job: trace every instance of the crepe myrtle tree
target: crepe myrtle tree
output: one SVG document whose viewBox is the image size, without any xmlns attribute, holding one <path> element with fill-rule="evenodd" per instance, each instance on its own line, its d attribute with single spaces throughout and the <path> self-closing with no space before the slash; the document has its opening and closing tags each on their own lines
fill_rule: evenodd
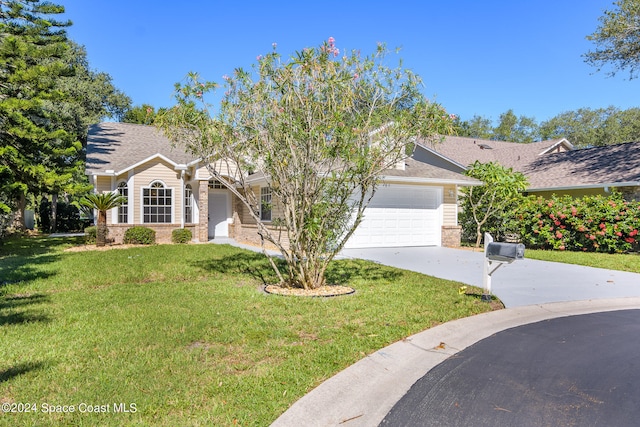
<svg viewBox="0 0 640 427">
<path fill-rule="evenodd" d="M 283 286 L 313 289 L 326 285 L 325 272 L 328 265 L 362 221 L 365 210 L 380 181 L 381 174 L 411 153 L 415 138 L 433 138 L 452 131 L 452 117 L 438 104 L 429 101 L 420 93 L 421 81 L 417 75 L 403 68 L 401 62 L 392 68 L 385 64 L 390 56 L 384 44 L 379 44 L 374 53 L 364 57 L 358 50 L 341 55 L 332 37 L 318 46 L 297 51 L 285 62 L 274 45 L 271 53 L 258 57 L 251 70 L 236 69 L 232 75 L 223 77 L 224 94 L 217 112 L 204 98 L 217 87 L 216 83 L 202 81 L 196 73 L 189 74 L 185 82 L 176 84 L 176 105 L 156 120 L 156 124 L 175 144 L 183 144 L 197 156 L 209 160 L 209 173 L 241 200 L 256 223 L 264 251 Z M 274 219 L 280 225 L 274 228 L 260 218 L 260 194 L 255 192 L 256 177 L 266 180 L 272 194 Z M 265 241 L 278 247 L 285 262 L 279 267 L 265 250 Z M 286 235 L 287 246 L 279 238 L 280 233 Z M 228 179 L 229 171 L 234 171 L 232 179 Z"/>
</svg>

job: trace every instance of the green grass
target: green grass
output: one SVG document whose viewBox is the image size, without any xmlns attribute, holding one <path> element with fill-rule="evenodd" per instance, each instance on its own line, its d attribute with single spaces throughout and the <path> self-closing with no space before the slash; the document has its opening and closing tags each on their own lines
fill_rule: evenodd
<svg viewBox="0 0 640 427">
<path fill-rule="evenodd" d="M 490 305 L 480 302 L 480 291 L 474 288 L 470 295 L 459 295 L 460 284 L 362 261 L 336 261 L 328 273 L 330 282 L 350 285 L 358 291 L 354 295 L 331 298 L 308 298 L 267 295 L 261 291 L 261 284 L 275 280 L 266 260 L 259 254 L 224 245 L 163 245 L 104 251 L 62 252 L 81 240 L 33 238 L 13 240 L 0 247 L 0 403 L 35 403 L 38 413 L 0 413 L 0 426 L 32 425 L 113 426 L 129 425 L 180 426 L 267 426 L 307 391 L 365 356 L 393 342 L 443 322 L 491 310 Z M 77 412 L 82 404 L 101 407 L 109 413 L 41 413 L 47 405 L 74 405 Z M 114 404 L 135 404 L 136 412 L 114 413 Z"/>
<path fill-rule="evenodd" d="M 535 250 L 525 249 L 525 257 L 539 260 L 581 265 L 600 268 L 640 273 L 640 254 L 635 253 L 631 254 L 609 254 L 603 253 L 581 252 L 554 251 L 544 250 Z"/>
</svg>

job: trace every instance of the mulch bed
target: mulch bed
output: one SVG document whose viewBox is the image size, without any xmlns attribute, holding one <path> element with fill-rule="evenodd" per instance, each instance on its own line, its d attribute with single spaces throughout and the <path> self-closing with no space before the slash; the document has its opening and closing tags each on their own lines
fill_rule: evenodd
<svg viewBox="0 0 640 427">
<path fill-rule="evenodd" d="M 334 285 L 327 285 L 316 289 L 308 290 L 297 288 L 282 287 L 277 285 L 266 285 L 263 290 L 269 294 L 274 294 L 278 295 L 291 296 L 320 297 L 331 297 L 351 294 L 355 293 L 355 289 L 346 286 Z"/>
</svg>

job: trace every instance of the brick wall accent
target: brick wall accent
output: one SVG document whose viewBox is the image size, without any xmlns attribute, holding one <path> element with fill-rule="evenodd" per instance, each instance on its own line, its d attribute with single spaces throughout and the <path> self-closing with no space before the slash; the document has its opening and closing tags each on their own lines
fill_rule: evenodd
<svg viewBox="0 0 640 427">
<path fill-rule="evenodd" d="M 232 222 L 229 226 L 229 237 L 233 239 L 238 240 L 238 235 L 239 237 L 242 233 L 242 224 L 239 216 L 237 211 L 234 209 L 233 211 Z"/>
<path fill-rule="evenodd" d="M 233 218 L 233 222 L 229 226 L 229 236 L 240 243 L 244 243 L 256 246 L 262 246 L 262 241 L 260 236 L 258 233 L 258 226 L 255 224 L 242 224 L 241 217 L 238 213 L 238 209 L 234 209 Z M 273 231 L 276 236 L 280 235 L 280 240 L 286 248 L 288 246 L 288 237 L 284 231 L 281 232 L 271 227 L 268 228 Z M 272 250 L 279 250 L 276 246 L 266 240 L 264 243 L 265 248 Z M 234 208 L 242 207 L 235 204 Z"/>
<path fill-rule="evenodd" d="M 156 243 L 171 243 L 172 230 L 180 228 L 180 224 L 148 224 L 146 225 L 138 225 L 153 229 L 156 231 Z M 114 244 L 122 244 L 124 236 L 126 230 L 134 226 L 130 224 L 113 224 L 108 226 L 109 232 L 106 239 Z M 197 237 L 196 232 L 196 227 L 195 223 L 190 225 L 185 225 L 185 228 L 191 230 L 192 234 L 192 239 L 196 240 Z"/>
<path fill-rule="evenodd" d="M 198 235 L 193 237 L 196 237 L 199 242 L 208 242 L 208 214 L 208 183 L 205 181 L 201 181 L 199 186 L 198 197 L 199 219 Z"/>
<path fill-rule="evenodd" d="M 129 224 L 109 224 L 108 227 L 107 241 L 109 242 L 113 241 L 113 243 L 118 244 L 122 244 L 123 242 L 124 232 L 129 228 L 133 226 Z"/>
<path fill-rule="evenodd" d="M 456 247 L 460 247 L 461 243 L 462 226 L 442 226 L 442 234 L 441 238 L 443 247 L 450 247 L 454 248 Z"/>
</svg>

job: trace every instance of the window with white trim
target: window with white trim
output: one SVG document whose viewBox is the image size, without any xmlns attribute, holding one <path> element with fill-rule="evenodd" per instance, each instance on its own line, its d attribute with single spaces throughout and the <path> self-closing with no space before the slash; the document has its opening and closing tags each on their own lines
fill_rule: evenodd
<svg viewBox="0 0 640 427">
<path fill-rule="evenodd" d="M 272 207 L 272 192 L 270 187 L 262 187 L 260 197 L 260 216 L 261 220 L 266 221 L 271 221 Z"/>
<path fill-rule="evenodd" d="M 226 189 L 226 188 L 223 183 L 217 180 L 210 180 L 208 183 L 208 188 L 211 189 Z"/>
<path fill-rule="evenodd" d="M 118 207 L 118 223 L 125 224 L 129 222 L 128 219 L 128 188 L 127 183 L 123 181 L 118 184 L 117 191 L 118 194 L 126 199 L 124 203 Z"/>
<path fill-rule="evenodd" d="M 143 188 L 143 223 L 172 223 L 172 189 L 165 187 L 163 183 L 155 181 L 147 188 Z"/>
<path fill-rule="evenodd" d="M 185 198 L 184 202 L 185 210 L 185 223 L 193 223 L 193 193 L 191 185 L 187 184 L 185 187 Z"/>
</svg>

